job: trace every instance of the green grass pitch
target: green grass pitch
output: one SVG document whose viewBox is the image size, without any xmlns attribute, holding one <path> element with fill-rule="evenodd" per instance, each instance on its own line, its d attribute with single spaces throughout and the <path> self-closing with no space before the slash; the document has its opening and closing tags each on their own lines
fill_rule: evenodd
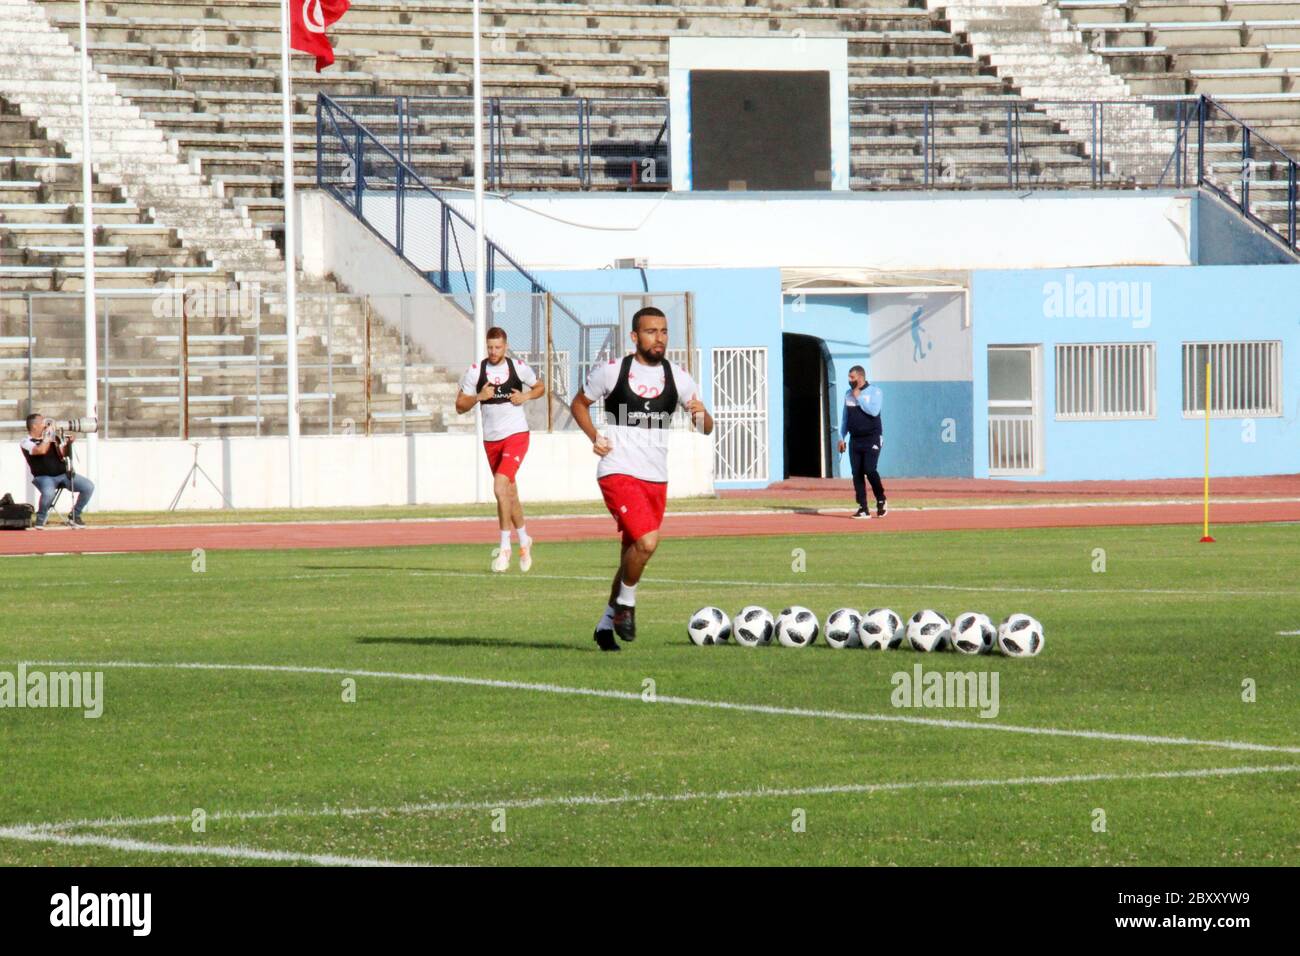
<svg viewBox="0 0 1300 956">
<path fill-rule="evenodd" d="M 486 547 L 210 553 L 200 574 L 190 553 L 0 559 L 4 617 L 0 671 L 16 672 L 19 661 L 241 664 L 250 670 L 104 667 L 104 713 L 96 720 L 69 709 L 0 709 L 0 864 L 215 864 L 341 860 L 453 864 L 1072 864 L 1295 865 L 1300 862 L 1300 637 L 1277 633 L 1300 630 L 1300 536 L 1293 525 L 1218 528 L 1218 544 L 1197 545 L 1197 528 L 1120 528 L 881 535 L 666 539 L 639 590 L 639 639 L 619 655 L 598 654 L 590 638 L 612 575 L 615 541 L 538 545 L 532 574 L 490 575 Z M 732 613 L 746 603 L 810 606 L 822 620 L 837 606 L 984 611 L 996 620 L 1022 609 L 1044 622 L 1046 649 L 1035 659 L 812 648 L 693 647 L 684 634 L 690 612 L 713 603 Z M 997 672 L 1001 711 L 989 721 L 972 709 L 894 708 L 892 676 L 919 663 L 927 670 Z M 1248 743 L 1264 749 L 997 731 L 986 725 Z M 974 728 L 848 718 L 861 714 L 962 721 Z M 405 679 L 400 675 L 442 675 L 504 682 L 502 686 Z M 672 703 L 667 698 L 776 707 L 774 712 Z M 623 692 L 604 697 L 517 686 L 509 683 Z M 356 701 L 343 699 L 352 673 Z"/>
</svg>

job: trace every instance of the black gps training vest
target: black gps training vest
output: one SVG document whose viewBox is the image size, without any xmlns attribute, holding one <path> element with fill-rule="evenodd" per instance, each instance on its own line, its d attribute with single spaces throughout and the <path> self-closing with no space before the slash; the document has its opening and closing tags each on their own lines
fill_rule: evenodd
<svg viewBox="0 0 1300 956">
<path fill-rule="evenodd" d="M 522 392 L 524 388 L 522 381 L 517 373 L 513 362 L 508 355 L 504 359 L 508 367 L 508 376 L 504 382 L 495 385 L 495 396 L 482 404 L 496 404 L 509 403 L 511 392 Z M 476 391 L 480 393 L 487 382 L 487 370 L 488 362 L 486 358 L 480 364 L 480 372 Z"/>
<path fill-rule="evenodd" d="M 629 382 L 630 369 L 636 355 L 628 355 L 623 359 L 616 385 L 605 399 L 604 410 L 614 423 L 628 427 L 650 428 L 667 426 L 678 405 L 678 394 L 670 364 L 667 360 L 662 362 L 664 373 L 664 386 L 660 395 L 652 398 L 637 395 L 631 388 Z"/>
</svg>

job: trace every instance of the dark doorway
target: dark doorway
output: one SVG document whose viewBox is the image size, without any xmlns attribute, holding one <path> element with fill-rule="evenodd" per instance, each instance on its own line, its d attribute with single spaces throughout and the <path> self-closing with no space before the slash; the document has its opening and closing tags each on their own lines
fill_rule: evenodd
<svg viewBox="0 0 1300 956">
<path fill-rule="evenodd" d="M 830 421 L 829 391 L 832 386 L 829 350 L 821 339 L 811 336 L 789 333 L 783 335 L 784 427 L 785 477 L 831 477 L 833 473 Z"/>
<path fill-rule="evenodd" d="M 691 177 L 693 190 L 830 190 L 831 183 L 830 73 L 817 71 L 786 71 L 692 70 L 690 76 Z"/>
</svg>

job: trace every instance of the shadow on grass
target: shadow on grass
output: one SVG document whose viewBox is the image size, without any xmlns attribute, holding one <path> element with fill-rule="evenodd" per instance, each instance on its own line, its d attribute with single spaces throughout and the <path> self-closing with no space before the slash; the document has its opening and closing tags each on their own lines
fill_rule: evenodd
<svg viewBox="0 0 1300 956">
<path fill-rule="evenodd" d="M 417 647 L 429 646 L 463 648 L 461 647 L 564 651 L 586 651 L 595 649 L 589 637 L 586 642 L 576 636 L 573 643 L 544 642 L 540 641 L 520 641 L 503 638 L 497 639 L 487 639 L 475 636 L 430 636 L 418 637 L 396 636 L 364 636 L 356 638 L 357 644 L 387 644 Z"/>
</svg>

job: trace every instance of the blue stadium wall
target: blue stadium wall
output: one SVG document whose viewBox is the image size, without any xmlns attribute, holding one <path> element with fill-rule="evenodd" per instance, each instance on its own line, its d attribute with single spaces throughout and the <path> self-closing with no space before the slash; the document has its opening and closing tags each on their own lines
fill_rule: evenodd
<svg viewBox="0 0 1300 956">
<path fill-rule="evenodd" d="M 987 350 L 995 344 L 1038 345 L 1042 427 L 1042 471 L 1023 480 L 1135 479 L 1198 476 L 1203 468 L 1203 419 L 1184 417 L 1182 409 L 1182 342 L 1276 340 L 1282 343 L 1282 415 L 1271 417 L 1214 419 L 1211 424 L 1212 474 L 1224 476 L 1300 473 L 1300 270 L 1295 265 L 1220 265 L 1204 266 L 978 271 L 970 274 L 970 328 L 958 334 L 956 313 L 925 317 L 919 330 L 891 317 L 878 296 L 808 296 L 797 311 L 790 296 L 783 296 L 778 269 L 650 269 L 644 279 L 651 292 L 691 292 L 695 294 L 696 338 L 706 399 L 713 407 L 711 349 L 757 345 L 768 349 L 768 481 L 720 483 L 718 487 L 761 487 L 784 476 L 783 332 L 806 334 L 823 340 L 830 356 L 836 393 L 831 402 L 831 427 L 840 428 L 840 398 L 851 365 L 862 364 L 885 395 L 886 452 L 880 461 L 886 477 L 988 476 Z M 1053 347 L 1059 343 L 1153 342 L 1156 350 L 1154 418 L 1110 421 L 1057 421 Z M 1107 317 L 1050 314 L 1044 303 L 1049 283 L 1138 283 L 1151 314 Z M 642 274 L 631 269 L 545 272 L 540 279 L 556 291 L 644 292 Z M 848 475 L 846 457 L 836 455 L 834 474 Z"/>
<path fill-rule="evenodd" d="M 1024 480 L 1134 479 L 1199 476 L 1204 469 L 1204 417 L 1184 417 L 1182 406 L 1182 342 L 1192 341 L 1278 340 L 1282 349 L 1282 415 L 1273 417 L 1217 418 L 1211 421 L 1211 474 L 1224 476 L 1300 473 L 1300 268 L 1294 265 L 1211 266 L 1058 270 L 980 271 L 972 275 L 974 447 L 975 477 L 988 477 L 987 348 L 997 344 L 1038 344 L 1043 418 L 1042 473 Z M 1149 342 L 1156 344 L 1155 416 L 1149 420 L 1061 421 L 1056 420 L 1054 348 L 1058 343 Z M 1084 283 L 1135 283 L 1150 308 L 1112 317 L 1086 317 L 1087 308 L 1046 307 L 1046 301 L 1068 287 L 1080 291 Z"/>
<path fill-rule="evenodd" d="M 779 269 L 647 269 L 644 276 L 637 270 L 571 270 L 540 273 L 539 280 L 558 293 L 571 292 L 642 293 L 648 288 L 650 292 L 692 292 L 695 300 L 695 345 L 701 356 L 700 380 L 708 407 L 716 407 L 712 390 L 712 349 L 720 347 L 766 347 L 768 354 L 768 389 L 769 393 L 768 444 L 768 481 L 717 483 L 720 488 L 763 487 L 784 477 L 784 411 L 782 397 L 781 275 Z"/>
<path fill-rule="evenodd" d="M 956 477 L 972 475 L 972 391 L 969 334 L 961 329 L 963 301 L 959 295 L 943 297 L 947 308 L 935 310 L 932 296 L 903 297 L 864 294 L 786 297 L 782 307 L 783 332 L 819 337 L 826 345 L 834 371 L 830 426 L 839 434 L 850 367 L 862 364 L 871 383 L 882 388 L 884 441 L 880 462 L 881 473 L 893 477 Z M 844 478 L 851 474 L 846 453 L 835 457 L 833 475 Z M 909 319 L 920 310 L 915 323 Z"/>
<path fill-rule="evenodd" d="M 718 483 L 723 488 L 763 487 L 784 477 L 783 333 L 806 334 L 823 340 L 830 356 L 836 392 L 831 403 L 831 427 L 838 434 L 842 411 L 838 401 L 852 365 L 863 364 L 885 394 L 886 451 L 882 456 L 882 471 L 892 476 L 971 476 L 973 451 L 969 344 L 955 353 L 937 322 L 944 322 L 950 334 L 961 319 L 958 311 L 925 318 L 923 327 L 928 345 L 934 338 L 943 343 L 914 364 L 911 340 L 893 329 L 898 323 L 875 306 L 876 296 L 807 296 L 797 305 L 782 293 L 779 269 L 648 269 L 644 276 L 637 270 L 569 270 L 540 273 L 539 280 L 558 292 L 642 293 L 649 292 L 691 292 L 695 295 L 696 345 L 701 355 L 701 380 L 709 407 L 716 406 L 712 392 L 712 348 L 764 346 L 768 351 L 768 481 Z M 875 367 L 896 350 L 898 374 L 877 377 Z M 847 455 L 834 455 L 833 475 L 848 476 Z M 944 363 L 947 371 L 929 372 Z"/>
</svg>

